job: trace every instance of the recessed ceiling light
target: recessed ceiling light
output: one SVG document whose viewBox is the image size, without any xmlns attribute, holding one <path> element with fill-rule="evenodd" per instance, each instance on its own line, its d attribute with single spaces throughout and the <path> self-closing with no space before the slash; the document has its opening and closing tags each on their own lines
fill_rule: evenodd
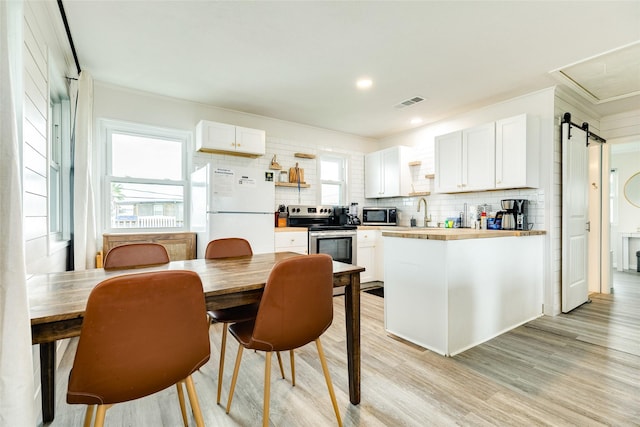
<svg viewBox="0 0 640 427">
<path fill-rule="evenodd" d="M 417 117 L 410 120 L 412 121 L 409 123 L 416 125 L 414 124 L 419 124 L 423 122 L 423 120 L 421 118 Z"/>
<path fill-rule="evenodd" d="M 361 78 L 363 79 L 359 79 L 356 84 L 359 89 L 369 89 L 372 85 L 372 80 L 368 78 Z"/>
</svg>

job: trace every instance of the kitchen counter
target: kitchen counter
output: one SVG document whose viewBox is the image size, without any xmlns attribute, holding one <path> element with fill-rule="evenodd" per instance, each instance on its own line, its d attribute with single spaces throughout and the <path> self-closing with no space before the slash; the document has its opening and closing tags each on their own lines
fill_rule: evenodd
<svg viewBox="0 0 640 427">
<path fill-rule="evenodd" d="M 275 227 L 275 232 L 307 232 L 308 230 L 308 228 L 304 227 Z"/>
<path fill-rule="evenodd" d="M 460 228 L 422 228 L 400 227 L 394 230 L 390 230 L 386 228 L 382 230 L 382 237 L 395 237 L 421 239 L 440 240 L 453 240 L 478 239 L 504 237 L 517 237 L 543 235 L 547 232 L 543 230 L 531 230 L 527 231 L 519 230 L 484 230 Z"/>
<path fill-rule="evenodd" d="M 543 259 L 544 231 L 475 230 L 471 229 L 398 229 L 391 231 L 386 229 L 381 232 L 384 245 L 385 328 L 387 332 L 442 355 L 453 356 L 542 315 Z"/>
</svg>

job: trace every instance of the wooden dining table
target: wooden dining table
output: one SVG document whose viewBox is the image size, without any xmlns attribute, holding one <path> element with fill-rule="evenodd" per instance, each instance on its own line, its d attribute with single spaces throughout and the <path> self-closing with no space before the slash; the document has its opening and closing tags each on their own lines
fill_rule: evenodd
<svg viewBox="0 0 640 427">
<path fill-rule="evenodd" d="M 40 344 L 41 383 L 43 422 L 53 421 L 55 414 L 55 391 L 56 345 L 57 340 L 80 336 L 87 299 L 92 289 L 103 280 L 119 275 L 153 271 L 176 270 L 187 270 L 197 272 L 201 279 L 208 309 L 221 309 L 259 301 L 269 273 L 278 261 L 301 254 L 289 252 L 280 252 L 213 260 L 198 259 L 172 262 L 159 266 L 125 270 L 110 271 L 99 269 L 32 275 L 27 282 L 32 334 L 32 344 Z M 345 310 L 350 403 L 360 404 L 360 274 L 365 268 L 333 261 L 334 287 L 345 287 Z"/>
</svg>

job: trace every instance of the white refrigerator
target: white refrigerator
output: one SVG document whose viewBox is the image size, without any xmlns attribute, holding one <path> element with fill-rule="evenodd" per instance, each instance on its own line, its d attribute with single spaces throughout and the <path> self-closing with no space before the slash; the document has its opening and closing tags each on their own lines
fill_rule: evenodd
<svg viewBox="0 0 640 427">
<path fill-rule="evenodd" d="M 250 243 L 255 254 L 274 252 L 274 226 L 275 196 L 274 173 L 268 170 L 207 164 L 196 169 L 191 175 L 191 230 L 197 233 L 197 257 L 202 259 L 209 240 L 231 237 L 239 237 L 247 239 Z"/>
</svg>

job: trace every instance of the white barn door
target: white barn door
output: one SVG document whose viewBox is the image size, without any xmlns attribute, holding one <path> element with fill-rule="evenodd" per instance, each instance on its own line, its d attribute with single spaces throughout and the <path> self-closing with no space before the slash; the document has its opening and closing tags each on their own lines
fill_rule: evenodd
<svg viewBox="0 0 640 427">
<path fill-rule="evenodd" d="M 588 301 L 588 215 L 588 180 L 589 176 L 588 163 L 587 132 L 568 123 L 562 123 L 562 130 L 562 251 L 562 312 L 568 312 Z"/>
</svg>

